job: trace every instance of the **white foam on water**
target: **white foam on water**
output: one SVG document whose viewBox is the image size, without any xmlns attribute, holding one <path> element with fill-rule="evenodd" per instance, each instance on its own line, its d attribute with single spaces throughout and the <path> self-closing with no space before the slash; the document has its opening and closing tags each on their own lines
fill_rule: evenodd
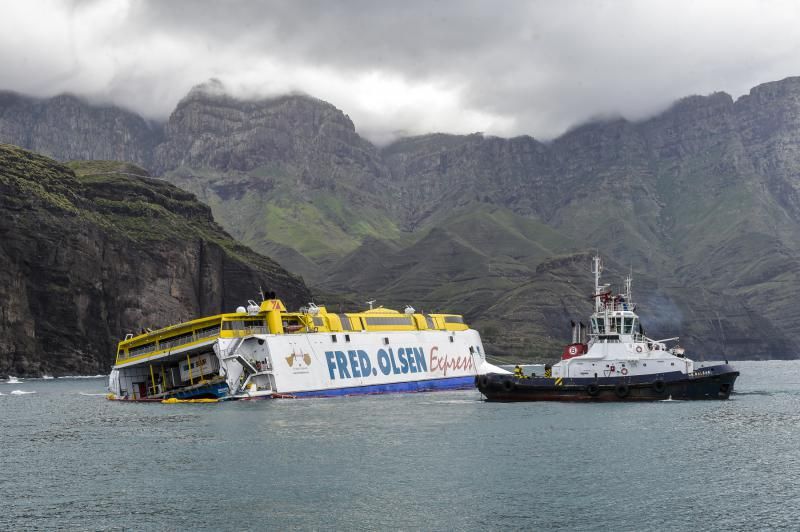
<svg viewBox="0 0 800 532">
<path fill-rule="evenodd" d="M 42 376 L 43 381 L 44 380 L 50 380 L 54 379 L 54 377 L 46 374 Z"/>
<path fill-rule="evenodd" d="M 14 376 L 8 376 L 8 378 L 6 382 L 8 384 L 17 384 L 21 383 L 21 380 Z"/>
<path fill-rule="evenodd" d="M 18 390 L 14 390 L 9 393 L 12 395 L 21 395 L 34 394 L 37 392 L 35 391 L 28 391 Z"/>
<path fill-rule="evenodd" d="M 87 375 L 65 376 L 61 376 L 57 378 L 59 379 L 89 379 L 104 378 L 108 377 L 108 375 L 100 374 L 96 375 Z"/>
<path fill-rule="evenodd" d="M 97 396 L 104 397 L 108 394 L 106 393 L 91 393 L 79 392 L 79 395 L 86 396 Z"/>
</svg>

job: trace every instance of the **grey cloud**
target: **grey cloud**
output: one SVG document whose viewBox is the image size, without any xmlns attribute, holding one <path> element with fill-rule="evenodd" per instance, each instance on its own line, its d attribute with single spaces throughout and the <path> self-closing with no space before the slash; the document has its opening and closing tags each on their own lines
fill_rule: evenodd
<svg viewBox="0 0 800 532">
<path fill-rule="evenodd" d="M 398 129 L 420 134 L 418 123 L 442 131 L 459 132 L 481 122 L 481 117 L 497 118 L 486 132 L 503 135 L 528 134 L 541 138 L 553 137 L 574 124 L 597 115 L 621 115 L 634 120 L 659 111 L 681 96 L 724 90 L 737 96 L 759 83 L 800 74 L 800 5 L 791 2 L 723 1 L 674 2 L 600 1 L 543 2 L 419 1 L 396 2 L 352 1 L 235 1 L 219 2 L 130 0 L 106 19 L 92 19 L 115 2 L 76 1 L 69 10 L 51 10 L 49 24 L 70 28 L 62 37 L 44 44 L 30 26 L 37 21 L 16 21 L 21 37 L 0 36 L 3 49 L 25 47 L 25 62 L 5 53 L 0 58 L 0 87 L 43 95 L 66 89 L 130 107 L 148 116 L 164 118 L 190 86 L 212 77 L 241 79 L 250 93 L 269 92 L 268 85 L 298 90 L 327 99 L 347 91 L 330 89 L 330 76 L 339 76 L 341 84 L 374 71 L 394 76 L 411 86 L 430 84 L 461 96 L 454 108 L 423 101 L 410 102 L 407 109 L 390 114 L 359 103 L 366 95 L 346 94 L 330 102 L 351 114 L 358 128 L 382 140 Z M 264 60 L 278 66 L 258 77 Z M 299 75 L 297 70 L 323 72 L 319 76 Z"/>
</svg>

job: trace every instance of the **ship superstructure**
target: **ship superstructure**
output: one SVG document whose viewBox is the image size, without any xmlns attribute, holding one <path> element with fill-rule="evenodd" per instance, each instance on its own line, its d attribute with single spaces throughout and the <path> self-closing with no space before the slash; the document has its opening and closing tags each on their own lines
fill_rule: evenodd
<svg viewBox="0 0 800 532">
<path fill-rule="evenodd" d="M 581 342 L 587 331 L 580 322 L 573 326 L 573 342 L 566 347 L 559 362 L 552 366 L 553 378 L 566 377 L 585 378 L 632 377 L 677 371 L 687 376 L 694 371 L 694 362 L 684 356 L 684 350 L 676 344 L 670 348 L 667 342 L 678 342 L 678 337 L 656 340 L 646 336 L 638 315 L 631 291 L 632 279 L 630 275 L 625 278 L 623 293 L 614 294 L 608 284 L 600 284 L 602 265 L 601 257 L 595 256 L 591 267 L 594 275 L 594 291 L 592 296 L 594 308 L 588 327 L 588 342 Z"/>
<path fill-rule="evenodd" d="M 332 313 L 323 306 L 310 304 L 296 312 L 288 312 L 281 300 L 272 298 L 240 308 L 235 312 L 198 319 L 134 336 L 129 335 L 119 343 L 115 365 L 109 379 L 110 399 L 149 401 L 169 399 L 217 398 L 230 399 L 269 397 L 303 397 L 434 390 L 473 387 L 475 374 L 499 369 L 487 363 L 479 334 L 467 326 L 459 314 L 417 313 L 411 306 L 400 312 L 382 307 L 354 313 Z"/>
</svg>

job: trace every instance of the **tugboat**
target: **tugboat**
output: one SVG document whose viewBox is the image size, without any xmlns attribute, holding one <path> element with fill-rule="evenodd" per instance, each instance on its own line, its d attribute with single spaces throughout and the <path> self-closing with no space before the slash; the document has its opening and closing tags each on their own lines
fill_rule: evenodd
<svg viewBox="0 0 800 532">
<path fill-rule="evenodd" d="M 476 376 L 476 386 L 488 401 L 631 401 L 729 399 L 739 372 L 727 363 L 696 367 L 694 362 L 686 357 L 683 349 L 676 344 L 669 349 L 666 342 L 677 342 L 678 338 L 654 340 L 644 334 L 631 294 L 631 276 L 625 279 L 625 293 L 613 295 L 609 284 L 600 285 L 602 266 L 600 257 L 595 256 L 591 267 L 595 278 L 594 307 L 586 342 L 586 328 L 580 323 L 572 325 L 572 342 L 565 347 L 559 362 L 546 369 L 544 377 L 527 377 L 520 371 L 510 374 L 491 373 Z"/>
</svg>

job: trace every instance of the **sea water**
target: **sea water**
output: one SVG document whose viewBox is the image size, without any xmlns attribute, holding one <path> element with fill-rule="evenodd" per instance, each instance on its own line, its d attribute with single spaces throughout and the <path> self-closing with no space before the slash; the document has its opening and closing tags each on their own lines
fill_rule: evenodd
<svg viewBox="0 0 800 532">
<path fill-rule="evenodd" d="M 485 403 L 477 391 L 466 391 L 316 399 L 163 405 L 113 403 L 104 399 L 104 379 L 29 380 L 0 387 L 0 530 L 72 529 L 107 530 L 465 529 L 690 530 L 800 528 L 800 362 L 738 362 L 741 373 L 732 400 L 700 402 L 669 401 L 641 404 Z"/>
</svg>

